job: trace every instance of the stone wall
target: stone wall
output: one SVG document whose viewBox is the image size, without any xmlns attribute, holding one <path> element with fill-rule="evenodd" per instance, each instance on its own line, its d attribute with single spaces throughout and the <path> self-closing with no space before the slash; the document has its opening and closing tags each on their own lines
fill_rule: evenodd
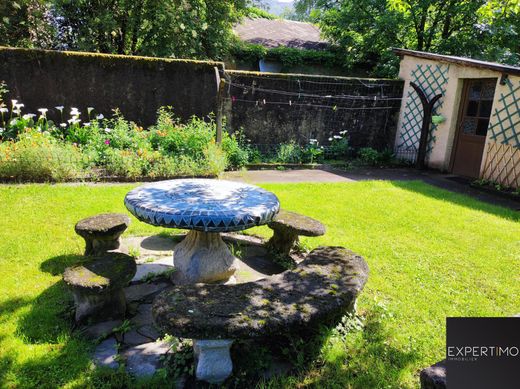
<svg viewBox="0 0 520 389">
<path fill-rule="evenodd" d="M 59 113 L 53 107 L 63 105 L 67 111 L 72 107 L 77 107 L 86 115 L 87 107 L 94 107 L 97 113 L 102 113 L 107 117 L 111 115 L 113 109 L 119 108 L 125 117 L 142 125 L 154 124 L 157 109 L 162 106 L 173 106 L 175 112 L 183 118 L 187 118 L 193 115 L 203 116 L 215 110 L 216 98 L 216 80 L 214 67 L 223 70 L 223 63 L 216 62 L 123 56 L 85 53 L 19 49 L 0 47 L 0 79 L 6 82 L 10 91 L 7 99 L 17 99 L 25 104 L 24 112 L 36 113 L 37 108 L 50 108 L 49 115 L 59 121 Z"/>
<path fill-rule="evenodd" d="M 6 81 L 9 91 L 7 100 L 16 99 L 25 104 L 23 113 L 37 113 L 38 108 L 49 108 L 48 117 L 59 122 L 61 118 L 55 106 L 65 106 L 65 120 L 71 107 L 78 107 L 83 114 L 81 120 L 86 121 L 87 107 L 95 107 L 95 114 L 101 113 L 106 117 L 112 116 L 112 109 L 118 108 L 126 118 L 144 126 L 155 123 L 157 108 L 170 105 L 183 120 L 193 115 L 202 117 L 215 111 L 217 91 L 215 66 L 228 81 L 224 95 L 224 113 L 230 129 L 234 131 L 243 128 L 246 135 L 254 144 L 273 146 L 294 140 L 301 144 L 317 138 L 322 145 L 327 145 L 331 137 L 347 130 L 353 147 L 357 148 L 368 146 L 381 150 L 393 147 L 403 85 L 400 80 L 370 79 L 293 74 L 280 74 L 237 71 L 224 71 L 223 62 L 199 61 L 24 49 L 0 47 L 0 81 Z"/>
<path fill-rule="evenodd" d="M 226 71 L 228 85 L 224 111 L 228 124 L 233 131 L 242 128 L 253 144 L 275 145 L 293 140 L 301 144 L 307 143 L 311 139 L 316 139 L 323 145 L 329 144 L 329 138 L 346 130 L 353 148 L 371 147 L 381 150 L 393 147 L 402 94 L 403 82 L 398 80 L 350 78 L 292 74 L 282 74 L 236 71 Z"/>
</svg>

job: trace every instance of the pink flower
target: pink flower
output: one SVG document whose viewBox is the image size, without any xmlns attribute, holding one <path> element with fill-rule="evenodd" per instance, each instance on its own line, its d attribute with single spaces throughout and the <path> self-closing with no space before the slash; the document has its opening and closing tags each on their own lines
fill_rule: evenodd
<svg viewBox="0 0 520 389">
<path fill-rule="evenodd" d="M 231 97 L 232 102 L 233 104 L 236 100 L 236 97 L 234 96 Z"/>
<path fill-rule="evenodd" d="M 111 144 L 110 143 L 110 140 L 108 139 L 106 139 L 104 143 L 107 145 Z"/>
</svg>

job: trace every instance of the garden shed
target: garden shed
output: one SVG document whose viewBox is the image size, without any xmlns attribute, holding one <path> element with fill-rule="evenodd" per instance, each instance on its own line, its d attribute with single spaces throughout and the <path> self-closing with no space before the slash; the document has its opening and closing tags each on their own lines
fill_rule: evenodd
<svg viewBox="0 0 520 389">
<path fill-rule="evenodd" d="M 467 177 L 486 179 L 504 186 L 518 188 L 520 184 L 520 67 L 511 66 L 465 58 L 401 49 L 393 49 L 401 58 L 399 77 L 405 81 L 395 145 L 396 154 L 404 159 L 417 159 L 424 112 L 417 87 L 431 101 L 436 95 L 440 95 L 433 109 L 433 119 L 429 125 L 429 132 L 426 141 L 425 163 L 428 167 Z"/>
</svg>

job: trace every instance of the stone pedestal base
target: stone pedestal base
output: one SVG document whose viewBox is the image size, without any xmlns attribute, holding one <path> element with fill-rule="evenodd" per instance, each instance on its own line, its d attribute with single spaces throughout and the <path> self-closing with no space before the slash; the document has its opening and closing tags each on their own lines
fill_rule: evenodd
<svg viewBox="0 0 520 389">
<path fill-rule="evenodd" d="M 85 252 L 84 256 L 95 255 L 101 255 L 109 251 L 118 249 L 120 246 L 120 234 L 113 237 L 109 237 L 105 239 L 89 238 L 84 238 L 86 245 Z"/>
<path fill-rule="evenodd" d="M 227 280 L 235 273 L 238 268 L 238 261 L 232 254 L 227 246 L 222 239 L 219 233 L 210 233 L 195 231 L 191 230 L 186 236 L 175 248 L 173 258 L 175 271 L 172 276 L 172 281 L 176 284 L 207 283 Z"/>
<path fill-rule="evenodd" d="M 76 322 L 81 322 L 88 318 L 104 320 L 124 318 L 126 309 L 126 299 L 123 289 L 117 289 L 99 293 L 101 292 L 95 290 L 91 291 L 88 291 L 84 289 L 77 288 L 72 291 L 76 310 L 75 317 Z"/>
<path fill-rule="evenodd" d="M 217 384 L 221 383 L 231 375 L 233 366 L 230 355 L 230 348 L 234 340 L 194 340 L 193 343 L 196 366 L 196 378 L 199 380 L 205 381 L 212 384 Z"/>
</svg>

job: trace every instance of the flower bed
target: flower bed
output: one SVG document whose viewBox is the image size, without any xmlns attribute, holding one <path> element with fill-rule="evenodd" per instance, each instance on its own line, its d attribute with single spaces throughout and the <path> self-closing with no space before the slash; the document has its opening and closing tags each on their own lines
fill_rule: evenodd
<svg viewBox="0 0 520 389">
<path fill-rule="evenodd" d="M 4 103 L 0 103 L 0 181 L 49 181 L 96 180 L 108 177 L 122 180 L 161 179 L 185 176 L 216 176 L 227 168 L 239 168 L 248 161 L 247 151 L 239 145 L 237 137 L 224 131 L 222 145 L 215 144 L 216 124 L 211 116 L 205 120 L 194 117 L 184 124 L 175 116 L 170 108 L 159 108 L 157 123 L 146 130 L 134 123 L 127 121 L 116 109 L 113 118 L 96 115 L 94 108 L 88 108 L 86 115 L 73 106 L 68 113 L 63 106 L 53 107 L 62 119 L 59 124 L 47 119 L 48 108 L 41 108 L 38 115 L 23 112 L 24 105 L 13 99 L 9 107 Z"/>
</svg>

